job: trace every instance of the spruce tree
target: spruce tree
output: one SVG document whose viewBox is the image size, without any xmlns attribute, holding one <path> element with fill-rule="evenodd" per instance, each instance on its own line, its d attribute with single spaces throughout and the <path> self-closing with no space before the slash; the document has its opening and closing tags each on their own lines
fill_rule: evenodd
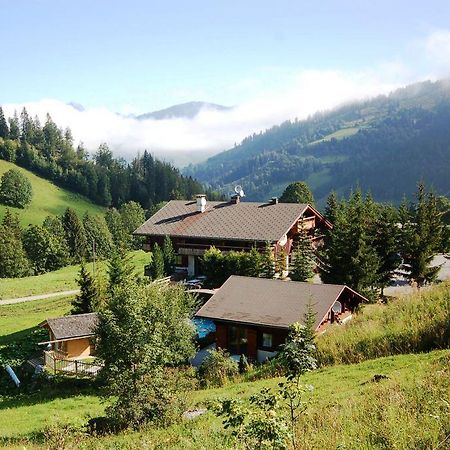
<svg viewBox="0 0 450 450">
<path fill-rule="evenodd" d="M 270 278 L 268 279 L 274 278 L 275 274 L 275 264 L 272 247 L 269 242 L 266 242 L 265 249 L 261 257 L 261 263 L 260 276 L 263 278 Z"/>
<path fill-rule="evenodd" d="M 306 281 L 314 275 L 315 259 L 314 253 L 310 239 L 307 234 L 306 230 L 302 227 L 298 237 L 298 241 L 293 254 L 293 262 L 289 277 L 294 281 Z"/>
<path fill-rule="evenodd" d="M 9 136 L 9 128 L 6 120 L 4 114 L 2 107 L 0 105 L 0 138 L 7 139 Z"/>
<path fill-rule="evenodd" d="M 72 314 L 80 314 L 92 312 L 96 310 L 99 299 L 99 295 L 95 280 L 87 269 L 85 263 L 82 261 L 77 282 L 81 292 L 76 296 L 72 302 Z"/>
<path fill-rule="evenodd" d="M 62 218 L 62 222 L 65 232 L 66 239 L 69 249 L 69 253 L 74 262 L 81 262 L 87 253 L 87 241 L 83 224 L 73 209 L 67 208 Z"/>
<path fill-rule="evenodd" d="M 275 272 L 280 276 L 278 277 L 283 278 L 285 271 L 287 270 L 286 255 L 284 248 L 279 248 L 277 252 L 276 251 L 275 262 Z"/>
<path fill-rule="evenodd" d="M 176 261 L 176 257 L 171 238 L 170 237 L 166 235 L 164 239 L 163 248 L 164 269 L 165 274 L 169 275 L 173 273 L 174 267 Z"/>
<path fill-rule="evenodd" d="M 420 287 L 435 280 L 441 266 L 432 266 L 430 265 L 442 242 L 442 234 L 443 226 L 437 205 L 437 201 L 436 197 L 432 192 L 426 193 L 424 184 L 420 183 L 416 194 L 417 202 L 413 205 L 413 209 L 411 215 L 411 222 L 407 223 L 403 230 L 404 235 L 403 242 L 404 246 L 403 251 L 403 255 L 404 261 L 410 268 L 409 278 L 417 283 L 417 286 Z"/>
<path fill-rule="evenodd" d="M 164 255 L 158 243 L 155 243 L 153 247 L 152 255 L 151 272 L 153 281 L 157 279 L 163 278 L 165 274 Z"/>
<path fill-rule="evenodd" d="M 112 255 L 108 262 L 108 267 L 107 271 L 108 277 L 108 293 L 112 294 L 115 288 L 126 285 L 126 284 L 134 279 L 134 268 L 132 264 L 129 256 L 122 250 L 115 250 Z"/>
<path fill-rule="evenodd" d="M 327 201 L 325 209 L 325 216 L 327 220 L 333 224 L 335 221 L 338 213 L 339 203 L 337 196 L 335 191 L 332 191 L 327 198 Z"/>
<path fill-rule="evenodd" d="M 19 120 L 17 114 L 15 110 L 13 117 L 8 119 L 9 123 L 9 138 L 13 140 L 18 140 L 20 137 L 20 131 Z"/>
</svg>

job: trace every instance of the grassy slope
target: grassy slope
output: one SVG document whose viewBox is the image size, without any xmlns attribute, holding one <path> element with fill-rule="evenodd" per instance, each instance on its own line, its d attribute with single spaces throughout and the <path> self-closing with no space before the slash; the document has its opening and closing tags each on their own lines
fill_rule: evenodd
<svg viewBox="0 0 450 450">
<path fill-rule="evenodd" d="M 82 196 L 63 189 L 23 168 L 17 166 L 10 162 L 0 160 L 0 177 L 5 172 L 13 168 L 20 171 L 25 174 L 32 184 L 33 190 L 33 196 L 32 203 L 25 209 L 10 208 L 11 210 L 18 213 L 23 227 L 29 224 L 41 224 L 47 215 L 61 215 L 67 207 L 73 208 L 79 215 L 83 215 L 86 211 L 90 214 L 99 214 L 104 212 L 104 208 L 94 204 L 86 198 Z M 2 219 L 6 208 L 4 205 L 0 205 L 0 220 Z"/>
<path fill-rule="evenodd" d="M 436 443 L 440 438 L 441 427 L 450 426 L 448 418 L 439 416 L 449 398 L 442 397 L 442 404 L 422 405 L 423 409 L 414 414 L 397 411 L 399 404 L 414 402 L 413 397 L 423 395 L 423 388 L 430 392 L 431 387 L 427 385 L 428 374 L 448 363 L 450 356 L 450 351 L 438 351 L 427 354 L 405 355 L 384 358 L 355 365 L 337 366 L 316 371 L 305 376 L 304 381 L 315 386 L 308 421 L 304 424 L 306 448 L 335 448 L 340 443 L 350 444 L 360 440 L 361 446 L 352 445 L 347 448 L 394 448 L 374 445 L 366 446 L 363 442 L 371 441 L 370 434 L 383 424 L 390 424 L 389 435 L 384 438 L 398 444 L 396 448 L 405 448 L 419 436 L 426 435 L 427 443 Z M 0 435 L 9 438 L 3 442 L 11 448 L 20 448 L 20 444 L 32 449 L 31 443 L 24 440 L 48 425 L 59 423 L 84 424 L 88 416 L 99 415 L 104 411 L 98 397 L 91 395 L 46 395 L 42 392 L 24 398 L 0 401 Z M 150 429 L 144 432 L 129 433 L 110 437 L 84 440 L 77 448 L 143 448 L 199 449 L 236 448 L 228 435 L 223 432 L 219 420 L 209 413 L 197 420 L 172 426 L 165 430 Z M 223 388 L 193 392 L 192 406 L 218 398 L 247 397 L 265 387 L 275 388 L 280 379 L 271 379 L 248 383 L 231 384 Z M 374 374 L 383 374 L 389 378 L 378 383 L 370 382 Z M 443 373 L 447 382 L 448 390 L 448 373 Z M 382 407 L 389 417 L 383 417 Z M 398 398 L 390 398 L 394 391 Z M 358 418 L 358 424 L 352 419 Z M 318 426 L 312 431 L 311 426 Z"/>
<path fill-rule="evenodd" d="M 341 443 L 352 449 L 423 448 L 436 448 L 450 428 L 450 350 L 384 357 L 351 365 L 337 365 L 306 374 L 304 383 L 312 384 L 315 388 L 308 416 L 302 424 L 304 449 L 319 448 L 335 448 Z M 70 383 L 63 388 L 42 391 L 23 397 L 0 400 L 0 436 L 7 438 L 1 444 L 10 448 L 39 447 L 39 440 L 31 442 L 47 425 L 56 423 L 82 426 L 89 417 L 103 414 L 104 406 L 92 390 L 73 387 Z M 228 434 L 224 433 L 219 420 L 209 413 L 197 420 L 172 426 L 165 430 L 150 429 L 144 432 L 123 434 L 102 438 L 85 438 L 73 448 L 141 448 L 202 449 L 236 448 Z M 8 342 L 10 338 L 28 330 L 45 318 L 62 314 L 69 309 L 69 299 L 50 299 L 0 308 L 0 345 Z M 192 408 L 201 405 L 210 400 L 234 397 L 247 398 L 264 387 L 275 388 L 280 379 L 274 379 L 231 384 L 223 388 L 193 391 L 190 401 Z M 387 313 L 374 305 L 370 307 L 372 320 L 375 321 Z M 389 377 L 378 384 L 370 381 L 377 373 Z M 411 309 L 417 309 L 417 305 L 411 305 Z M 337 338 L 343 339 L 338 331 Z"/>
<path fill-rule="evenodd" d="M 35 295 L 60 291 L 77 289 L 76 279 L 79 271 L 79 265 L 75 265 L 65 267 L 59 270 L 40 275 L 21 278 L 14 278 L 2 279 L 0 282 L 0 299 L 14 298 L 31 295 Z M 141 275 L 143 274 L 143 266 L 149 261 L 149 254 L 143 251 L 135 251 L 131 253 L 133 263 L 136 268 L 136 272 Z M 105 270 L 107 262 L 102 261 L 97 264 L 98 270 Z M 93 267 L 90 263 L 88 267 Z"/>
</svg>

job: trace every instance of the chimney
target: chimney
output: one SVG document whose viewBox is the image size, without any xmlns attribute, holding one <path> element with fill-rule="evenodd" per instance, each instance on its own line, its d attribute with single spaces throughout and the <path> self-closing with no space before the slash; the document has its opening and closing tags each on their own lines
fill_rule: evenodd
<svg viewBox="0 0 450 450">
<path fill-rule="evenodd" d="M 240 196 L 238 195 L 233 195 L 231 198 L 231 203 L 236 204 L 238 204 L 240 201 Z"/>
<path fill-rule="evenodd" d="M 197 211 L 201 213 L 202 213 L 205 211 L 207 202 L 206 197 L 206 195 L 202 194 L 197 194 L 196 197 Z"/>
<path fill-rule="evenodd" d="M 278 204 L 278 197 L 272 197 L 270 201 L 269 199 L 269 204 L 275 205 Z"/>
</svg>

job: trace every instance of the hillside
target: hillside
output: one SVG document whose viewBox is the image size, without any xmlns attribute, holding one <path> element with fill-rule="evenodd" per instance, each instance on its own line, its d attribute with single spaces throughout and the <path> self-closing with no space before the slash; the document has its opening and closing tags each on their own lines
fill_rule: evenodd
<svg viewBox="0 0 450 450">
<path fill-rule="evenodd" d="M 31 172 L 12 163 L 0 159 L 0 177 L 7 171 L 13 168 L 18 170 L 25 174 L 32 184 L 33 192 L 33 198 L 31 203 L 26 209 L 10 208 L 13 212 L 18 212 L 22 226 L 26 226 L 29 224 L 41 224 L 47 215 L 59 215 L 63 213 L 67 207 L 72 207 L 81 217 L 86 211 L 90 214 L 100 214 L 104 212 L 104 208 L 93 203 L 86 198 L 80 195 L 58 187 L 49 181 L 36 175 Z M 2 220 L 6 207 L 0 204 L 0 221 Z"/>
<path fill-rule="evenodd" d="M 184 172 L 226 192 L 231 191 L 234 184 L 242 184 L 249 200 L 265 200 L 273 195 L 279 195 L 288 183 L 298 180 L 306 180 L 321 205 L 331 189 L 343 194 L 358 185 L 364 190 L 370 190 L 377 200 L 400 202 L 404 194 L 410 195 L 415 189 L 417 181 L 422 178 L 442 195 L 450 191 L 450 87 L 449 80 L 434 82 L 423 82 L 400 89 L 387 96 L 380 96 L 371 100 L 346 105 L 328 113 L 315 115 L 304 121 L 289 121 L 265 131 L 248 137 L 238 146 L 210 158 L 202 164 L 189 166 Z"/>
</svg>

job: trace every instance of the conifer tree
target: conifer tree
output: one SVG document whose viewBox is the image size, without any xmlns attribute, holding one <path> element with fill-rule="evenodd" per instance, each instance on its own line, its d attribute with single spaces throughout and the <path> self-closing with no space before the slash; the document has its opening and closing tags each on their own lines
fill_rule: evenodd
<svg viewBox="0 0 450 450">
<path fill-rule="evenodd" d="M 108 293 L 111 295 L 115 288 L 122 286 L 124 286 L 135 278 L 133 275 L 134 273 L 134 269 L 130 257 L 126 255 L 125 251 L 119 249 L 114 251 L 111 257 L 108 262 L 108 267 L 107 271 L 108 277 Z"/>
<path fill-rule="evenodd" d="M 96 310 L 99 302 L 99 294 L 95 279 L 93 277 L 87 269 L 85 263 L 82 261 L 77 282 L 81 292 L 76 296 L 72 302 L 72 314 L 81 314 L 93 312 Z"/>
<path fill-rule="evenodd" d="M 153 246 L 151 267 L 152 279 L 155 280 L 164 277 L 165 273 L 164 254 L 157 242 Z"/>
<path fill-rule="evenodd" d="M 66 239 L 69 249 L 69 253 L 74 262 L 81 262 L 86 255 L 87 251 L 87 241 L 83 224 L 73 209 L 67 208 L 62 218 L 62 222 L 65 232 Z"/>
<path fill-rule="evenodd" d="M 94 259 L 94 249 L 96 258 L 107 258 L 111 256 L 114 246 L 111 233 L 108 228 L 105 220 L 103 216 L 95 215 L 97 216 L 92 216 L 87 213 L 83 216 L 83 225 L 85 230 L 87 241 L 87 251 L 90 259 Z"/>
<path fill-rule="evenodd" d="M 175 263 L 176 259 L 175 252 L 173 248 L 172 241 L 170 237 L 166 235 L 164 239 L 163 248 L 162 253 L 163 251 L 164 267 L 164 272 L 168 275 L 173 273 Z"/>
<path fill-rule="evenodd" d="M 411 221 L 405 225 L 403 230 L 405 236 L 403 239 L 404 246 L 403 253 L 404 262 L 410 266 L 409 278 L 417 283 L 418 287 L 420 287 L 435 280 L 441 266 L 430 266 L 433 258 L 439 249 L 442 241 L 442 234 L 443 226 L 438 209 L 436 196 L 432 192 L 426 193 L 424 184 L 420 182 L 418 188 L 416 195 L 417 201 L 413 206 L 411 214 Z"/>
<path fill-rule="evenodd" d="M 298 237 L 298 241 L 295 249 L 293 253 L 293 262 L 289 277 L 294 281 L 306 281 L 314 275 L 315 258 L 310 239 L 307 234 L 306 230 L 302 227 Z"/>
<path fill-rule="evenodd" d="M 335 222 L 338 212 L 339 202 L 335 191 L 331 191 L 331 192 L 328 197 L 325 209 L 325 216 L 327 220 L 333 224 Z"/>
<path fill-rule="evenodd" d="M 9 138 L 13 140 L 18 140 L 20 137 L 20 133 L 19 120 L 17 114 L 15 110 L 13 117 L 8 119 L 9 123 Z"/>
<path fill-rule="evenodd" d="M 284 249 L 285 248 L 279 248 L 277 252 L 276 251 L 275 264 L 275 272 L 278 274 L 280 278 L 282 278 L 287 269 L 286 257 L 286 253 Z"/>
<path fill-rule="evenodd" d="M 0 138 L 7 139 L 9 136 L 9 128 L 6 120 L 4 114 L 2 107 L 0 105 Z"/>
<path fill-rule="evenodd" d="M 269 242 L 266 242 L 266 246 L 261 258 L 261 263 L 260 276 L 263 278 L 274 278 L 275 274 L 275 263 L 272 248 Z"/>
</svg>

